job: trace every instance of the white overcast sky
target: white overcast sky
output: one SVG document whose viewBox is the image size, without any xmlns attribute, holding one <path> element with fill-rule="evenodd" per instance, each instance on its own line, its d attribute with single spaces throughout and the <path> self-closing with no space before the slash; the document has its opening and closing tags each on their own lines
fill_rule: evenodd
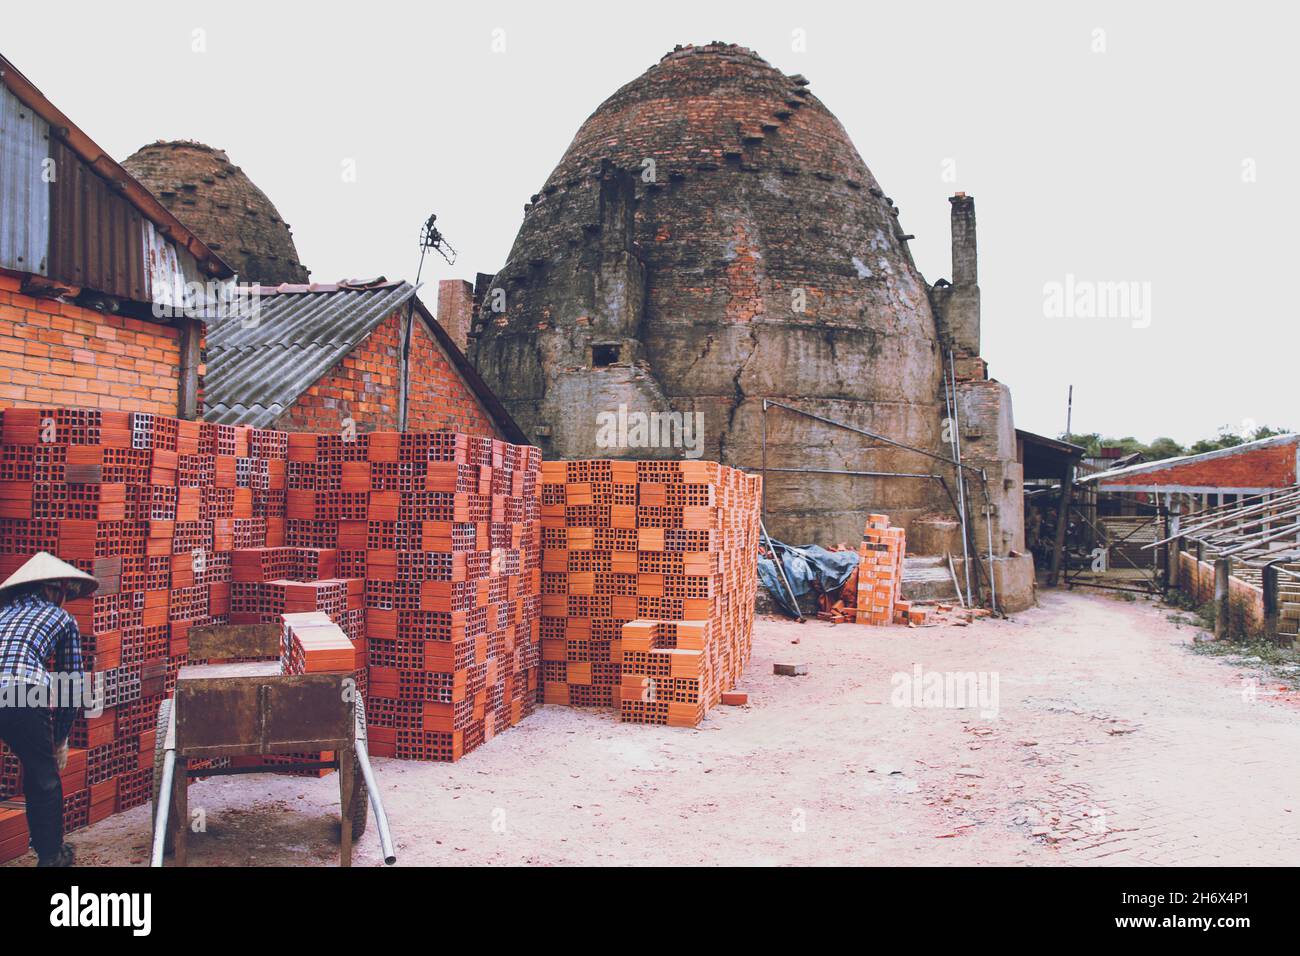
<svg viewBox="0 0 1300 956">
<path fill-rule="evenodd" d="M 432 261 L 426 281 L 495 271 L 505 259 L 529 196 L 539 189 L 583 120 L 613 91 L 648 68 L 676 44 L 723 40 L 749 46 L 786 73 L 801 73 L 841 122 L 901 214 L 918 266 L 929 281 L 950 275 L 947 195 L 958 189 L 977 197 L 985 354 L 994 376 L 1012 386 L 1017 425 L 1054 436 L 1064 429 L 1067 385 L 1075 386 L 1074 431 L 1189 441 L 1244 422 L 1300 427 L 1300 343 L 1294 294 L 1284 288 L 1297 262 L 1297 61 L 1293 45 L 1300 14 L 1273 3 L 845 3 L 785 2 L 464 3 L 206 2 L 20 4 L 4 0 L 0 50 L 115 159 L 154 139 L 193 138 L 224 149 L 271 198 L 293 229 L 301 258 L 317 281 L 382 274 L 414 278 L 419 225 L 431 210 L 461 255 L 455 267 Z M 1044 285 L 1075 281 L 1150 283 L 1150 320 L 1045 317 Z M 343 161 L 355 160 L 356 182 L 343 182 Z M 504 31 L 505 52 L 491 49 L 497 30 Z M 796 29 L 806 37 L 806 50 L 792 49 Z"/>
</svg>

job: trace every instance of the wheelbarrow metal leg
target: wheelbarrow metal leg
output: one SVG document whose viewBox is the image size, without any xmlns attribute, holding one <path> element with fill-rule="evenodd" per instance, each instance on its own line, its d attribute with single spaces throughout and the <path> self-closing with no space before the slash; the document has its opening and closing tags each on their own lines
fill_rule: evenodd
<svg viewBox="0 0 1300 956">
<path fill-rule="evenodd" d="M 341 817 L 340 838 L 340 867 L 351 867 L 353 837 L 352 812 L 357 789 L 355 785 L 355 755 L 352 747 L 344 747 L 337 753 L 338 761 Z"/>
<path fill-rule="evenodd" d="M 187 770 L 187 760 L 181 758 L 177 761 L 180 765 L 173 773 L 172 802 L 172 813 L 175 818 L 174 822 L 175 830 L 174 855 L 175 865 L 182 867 L 186 865 L 186 839 L 189 828 L 189 818 L 187 796 L 188 775 Z"/>
<path fill-rule="evenodd" d="M 375 818 L 385 865 L 393 865 L 396 861 L 396 855 L 386 813 L 369 758 L 367 739 L 367 724 L 364 703 L 360 698 L 356 701 L 357 711 L 357 732 L 355 742 L 355 752 L 356 762 L 368 794 L 370 807 Z"/>
<path fill-rule="evenodd" d="M 171 799 L 176 759 L 174 750 L 165 750 L 161 780 L 159 805 L 156 809 L 156 816 L 151 853 L 151 867 L 162 867 L 168 828 L 171 823 L 170 817 Z"/>
</svg>

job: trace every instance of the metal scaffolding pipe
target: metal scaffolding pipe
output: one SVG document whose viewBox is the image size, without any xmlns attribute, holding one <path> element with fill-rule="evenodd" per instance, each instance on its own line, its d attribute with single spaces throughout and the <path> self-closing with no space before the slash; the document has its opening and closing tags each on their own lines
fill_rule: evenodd
<svg viewBox="0 0 1300 956">
<path fill-rule="evenodd" d="M 176 757 L 174 749 L 165 749 L 164 753 L 160 787 L 156 801 L 153 840 L 150 867 L 162 867 L 164 863 L 164 855 L 175 768 Z"/>
<path fill-rule="evenodd" d="M 784 570 L 783 559 L 777 553 L 763 521 L 760 519 L 760 527 L 767 542 L 768 549 L 778 570 L 782 582 L 788 594 L 795 609 L 798 621 L 802 624 L 806 619 L 803 614 L 792 587 L 789 582 Z"/>
</svg>

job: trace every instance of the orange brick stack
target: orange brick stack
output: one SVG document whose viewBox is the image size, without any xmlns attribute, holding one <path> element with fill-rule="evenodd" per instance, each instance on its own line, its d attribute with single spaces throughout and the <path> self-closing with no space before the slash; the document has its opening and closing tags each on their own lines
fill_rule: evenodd
<svg viewBox="0 0 1300 956">
<path fill-rule="evenodd" d="M 99 578 L 99 592 L 67 606 L 81 630 L 86 667 L 104 690 L 104 713 L 75 721 L 64 782 L 66 827 L 71 830 L 150 800 L 156 713 L 187 657 L 191 628 L 210 624 L 280 622 L 284 614 L 322 613 L 348 637 L 359 684 L 370 683 L 370 750 L 378 755 L 451 760 L 530 713 L 539 695 L 540 533 L 536 493 L 540 461 L 537 449 L 451 433 L 304 435 L 187 421 L 149 413 L 70 409 L 10 408 L 0 421 L 0 577 L 7 576 L 38 551 L 49 551 Z M 343 667 L 348 652 L 334 640 L 324 658 L 303 646 L 291 654 L 293 667 Z M 21 767 L 14 755 L 0 750 L 0 802 L 21 794 Z M 0 803 L 0 862 L 26 847 Z"/>
<path fill-rule="evenodd" d="M 12 860 L 27 852 L 30 839 L 23 803 L 19 800 L 0 800 L 0 861 Z M 65 795 L 65 805 L 67 800 Z"/>
<path fill-rule="evenodd" d="M 906 547 L 905 534 L 903 528 L 891 528 L 888 515 L 872 514 L 868 518 L 859 550 L 858 590 L 856 619 L 858 624 L 889 625 L 895 621 L 897 607 L 901 599 L 902 570 Z"/>
<path fill-rule="evenodd" d="M 639 620 L 624 624 L 622 642 L 623 663 L 620 716 L 626 722 L 692 726 L 698 725 L 708 707 L 720 702 L 722 691 L 712 679 L 713 659 L 717 651 L 709 636 L 719 629 L 708 621 L 661 621 Z"/>
<path fill-rule="evenodd" d="M 279 623 L 288 619 L 317 615 L 342 631 L 351 643 L 354 675 L 359 691 L 364 695 L 368 682 L 364 566 L 352 555 L 341 555 L 337 548 L 281 547 L 237 548 L 232 554 L 232 573 L 229 622 L 233 624 Z"/>
<path fill-rule="evenodd" d="M 370 751 L 376 755 L 427 760 L 454 761 L 533 712 L 539 689 L 539 588 L 541 555 L 537 494 L 540 454 L 536 448 L 449 432 L 418 434 L 370 433 L 368 510 L 364 518 L 339 521 L 336 540 L 341 553 L 364 548 L 370 685 L 367 709 Z"/>
<path fill-rule="evenodd" d="M 68 763 L 63 775 L 66 829 L 73 830 L 150 799 L 157 705 L 170 694 L 193 627 L 230 620 L 232 554 L 237 546 L 264 546 L 283 514 L 284 462 L 275 460 L 278 441 L 272 433 L 175 419 L 150 413 L 48 408 L 12 408 L 4 411 L 0 439 L 0 576 L 6 576 L 39 551 L 49 551 L 99 578 L 97 594 L 66 605 L 82 633 L 84 664 L 103 693 L 103 712 L 74 722 Z M 21 793 L 21 767 L 12 753 L 0 753 L 0 800 Z M 0 860 L 25 851 L 25 842 L 0 839 Z"/>
<path fill-rule="evenodd" d="M 545 703 L 618 707 L 622 718 L 633 722 L 694 724 L 736 682 L 750 655 L 756 573 L 759 479 L 712 462 L 630 462 L 599 460 L 544 463 L 542 480 L 543 567 L 542 580 L 542 648 Z M 629 634 L 637 649 L 628 654 Z"/>
<path fill-rule="evenodd" d="M 284 674 L 349 673 L 355 670 L 355 651 L 352 641 L 324 612 L 302 612 L 282 615 L 283 626 L 281 644 L 281 667 Z"/>
</svg>

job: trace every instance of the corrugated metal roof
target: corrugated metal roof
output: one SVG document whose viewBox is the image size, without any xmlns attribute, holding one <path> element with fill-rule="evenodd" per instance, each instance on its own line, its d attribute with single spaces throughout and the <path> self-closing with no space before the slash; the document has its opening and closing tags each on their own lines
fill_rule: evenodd
<svg viewBox="0 0 1300 956">
<path fill-rule="evenodd" d="M 291 405 L 386 318 L 413 296 L 416 289 L 406 281 L 369 288 L 325 287 L 330 291 L 275 291 L 261 296 L 257 322 L 234 318 L 209 326 L 207 334 L 206 376 L 204 386 L 207 421 L 269 428 Z"/>
<path fill-rule="evenodd" d="M 48 274 L 48 252 L 50 205 L 50 185 L 45 175 L 45 162 L 49 157 L 49 125 L 5 87 L 0 87 L 0 268 L 43 275 Z"/>
<path fill-rule="evenodd" d="M 70 284 L 141 302 L 150 302 L 145 273 L 143 215 L 136 207 L 92 170 L 64 144 L 55 140 L 49 145 L 55 171 L 51 204 L 49 276 Z"/>
</svg>

